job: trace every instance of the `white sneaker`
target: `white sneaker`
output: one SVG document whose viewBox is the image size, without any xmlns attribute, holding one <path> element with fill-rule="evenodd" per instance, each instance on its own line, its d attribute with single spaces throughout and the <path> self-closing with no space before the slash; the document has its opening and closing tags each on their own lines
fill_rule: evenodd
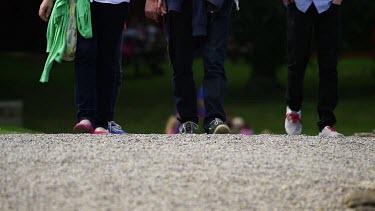
<svg viewBox="0 0 375 211">
<path fill-rule="evenodd" d="M 292 111 L 288 106 L 286 110 L 285 125 L 285 129 L 288 135 L 300 135 L 302 131 L 301 111 L 301 110 L 297 112 L 296 111 Z"/>
<path fill-rule="evenodd" d="M 344 135 L 340 133 L 339 133 L 331 126 L 327 126 L 325 127 L 324 127 L 322 131 L 319 134 L 319 136 L 332 137 L 344 137 Z"/>
</svg>

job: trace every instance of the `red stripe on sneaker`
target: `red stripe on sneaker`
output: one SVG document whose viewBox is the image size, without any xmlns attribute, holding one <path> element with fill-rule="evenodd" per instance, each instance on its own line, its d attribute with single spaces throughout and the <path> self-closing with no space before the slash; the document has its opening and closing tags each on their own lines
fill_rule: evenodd
<svg viewBox="0 0 375 211">
<path fill-rule="evenodd" d="M 336 131 L 332 126 L 327 126 L 328 129 L 333 132 L 337 132 Z"/>
<path fill-rule="evenodd" d="M 286 115 L 286 118 L 290 118 L 291 119 L 293 123 L 297 123 L 298 122 L 302 123 L 302 121 L 299 116 L 299 115 L 294 113 L 290 113 Z"/>
</svg>

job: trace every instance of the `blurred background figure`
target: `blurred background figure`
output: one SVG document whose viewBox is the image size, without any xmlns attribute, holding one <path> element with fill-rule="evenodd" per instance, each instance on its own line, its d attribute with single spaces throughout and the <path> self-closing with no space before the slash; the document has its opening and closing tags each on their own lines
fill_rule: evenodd
<svg viewBox="0 0 375 211">
<path fill-rule="evenodd" d="M 124 26 L 123 42 L 123 46 L 122 50 L 124 59 L 127 65 L 134 67 L 134 72 L 132 73 L 134 77 L 155 76 L 162 75 L 164 71 L 161 65 L 166 59 L 166 54 L 160 53 L 164 51 L 163 32 L 156 25 L 148 23 L 141 22 L 138 18 L 133 19 L 131 24 L 126 25 L 126 29 Z"/>
<path fill-rule="evenodd" d="M 237 134 L 252 135 L 254 134 L 252 130 L 242 117 L 235 117 L 229 120 L 231 121 L 228 124 L 231 129 L 232 134 Z"/>
<path fill-rule="evenodd" d="M 199 118 L 204 118 L 205 114 L 204 96 L 203 89 L 203 85 L 201 85 L 198 90 L 197 97 L 197 105 L 198 105 L 197 109 Z"/>
<path fill-rule="evenodd" d="M 179 130 L 180 124 L 178 120 L 177 119 L 176 115 L 170 115 L 168 119 L 166 124 L 165 133 L 168 134 L 179 134 Z"/>
<path fill-rule="evenodd" d="M 268 129 L 263 129 L 261 132 L 261 134 L 272 134 L 272 132 Z"/>
</svg>

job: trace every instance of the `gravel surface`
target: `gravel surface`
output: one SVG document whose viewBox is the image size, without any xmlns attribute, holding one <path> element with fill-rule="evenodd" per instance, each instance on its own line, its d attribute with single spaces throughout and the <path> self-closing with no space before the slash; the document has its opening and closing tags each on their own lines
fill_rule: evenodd
<svg viewBox="0 0 375 211">
<path fill-rule="evenodd" d="M 371 199 L 375 189 L 375 137 L 351 137 L 325 139 L 315 136 L 259 135 L 250 136 L 240 135 L 170 135 L 158 134 L 100 135 L 46 134 L 13 134 L 0 136 L 0 210 L 312 210 L 350 210 L 348 203 L 344 202 L 351 193 L 361 191 L 369 191 Z M 369 209 L 375 208 L 375 202 L 366 202 Z"/>
</svg>

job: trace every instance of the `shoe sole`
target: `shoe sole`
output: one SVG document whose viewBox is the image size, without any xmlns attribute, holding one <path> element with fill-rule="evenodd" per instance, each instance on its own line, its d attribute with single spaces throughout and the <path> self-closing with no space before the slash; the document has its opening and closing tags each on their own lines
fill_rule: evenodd
<svg viewBox="0 0 375 211">
<path fill-rule="evenodd" d="M 302 130 L 297 132 L 291 132 L 286 130 L 287 135 L 301 135 L 302 134 Z"/>
<path fill-rule="evenodd" d="M 73 133 L 92 133 L 92 129 L 87 126 L 83 125 L 76 125 L 73 129 Z"/>
<path fill-rule="evenodd" d="M 230 128 L 226 125 L 220 125 L 214 130 L 213 134 L 229 134 L 231 133 Z"/>
<path fill-rule="evenodd" d="M 122 131 L 121 132 L 115 131 L 109 131 L 109 133 L 114 134 L 121 135 L 128 134 L 126 132 Z"/>
<path fill-rule="evenodd" d="M 335 135 L 330 135 L 319 133 L 318 137 L 319 135 L 319 137 L 332 138 L 341 138 L 345 137 L 345 136 L 341 134 Z"/>
<path fill-rule="evenodd" d="M 97 131 L 95 131 L 91 134 L 100 135 L 104 135 L 111 134 L 109 132 Z"/>
</svg>

